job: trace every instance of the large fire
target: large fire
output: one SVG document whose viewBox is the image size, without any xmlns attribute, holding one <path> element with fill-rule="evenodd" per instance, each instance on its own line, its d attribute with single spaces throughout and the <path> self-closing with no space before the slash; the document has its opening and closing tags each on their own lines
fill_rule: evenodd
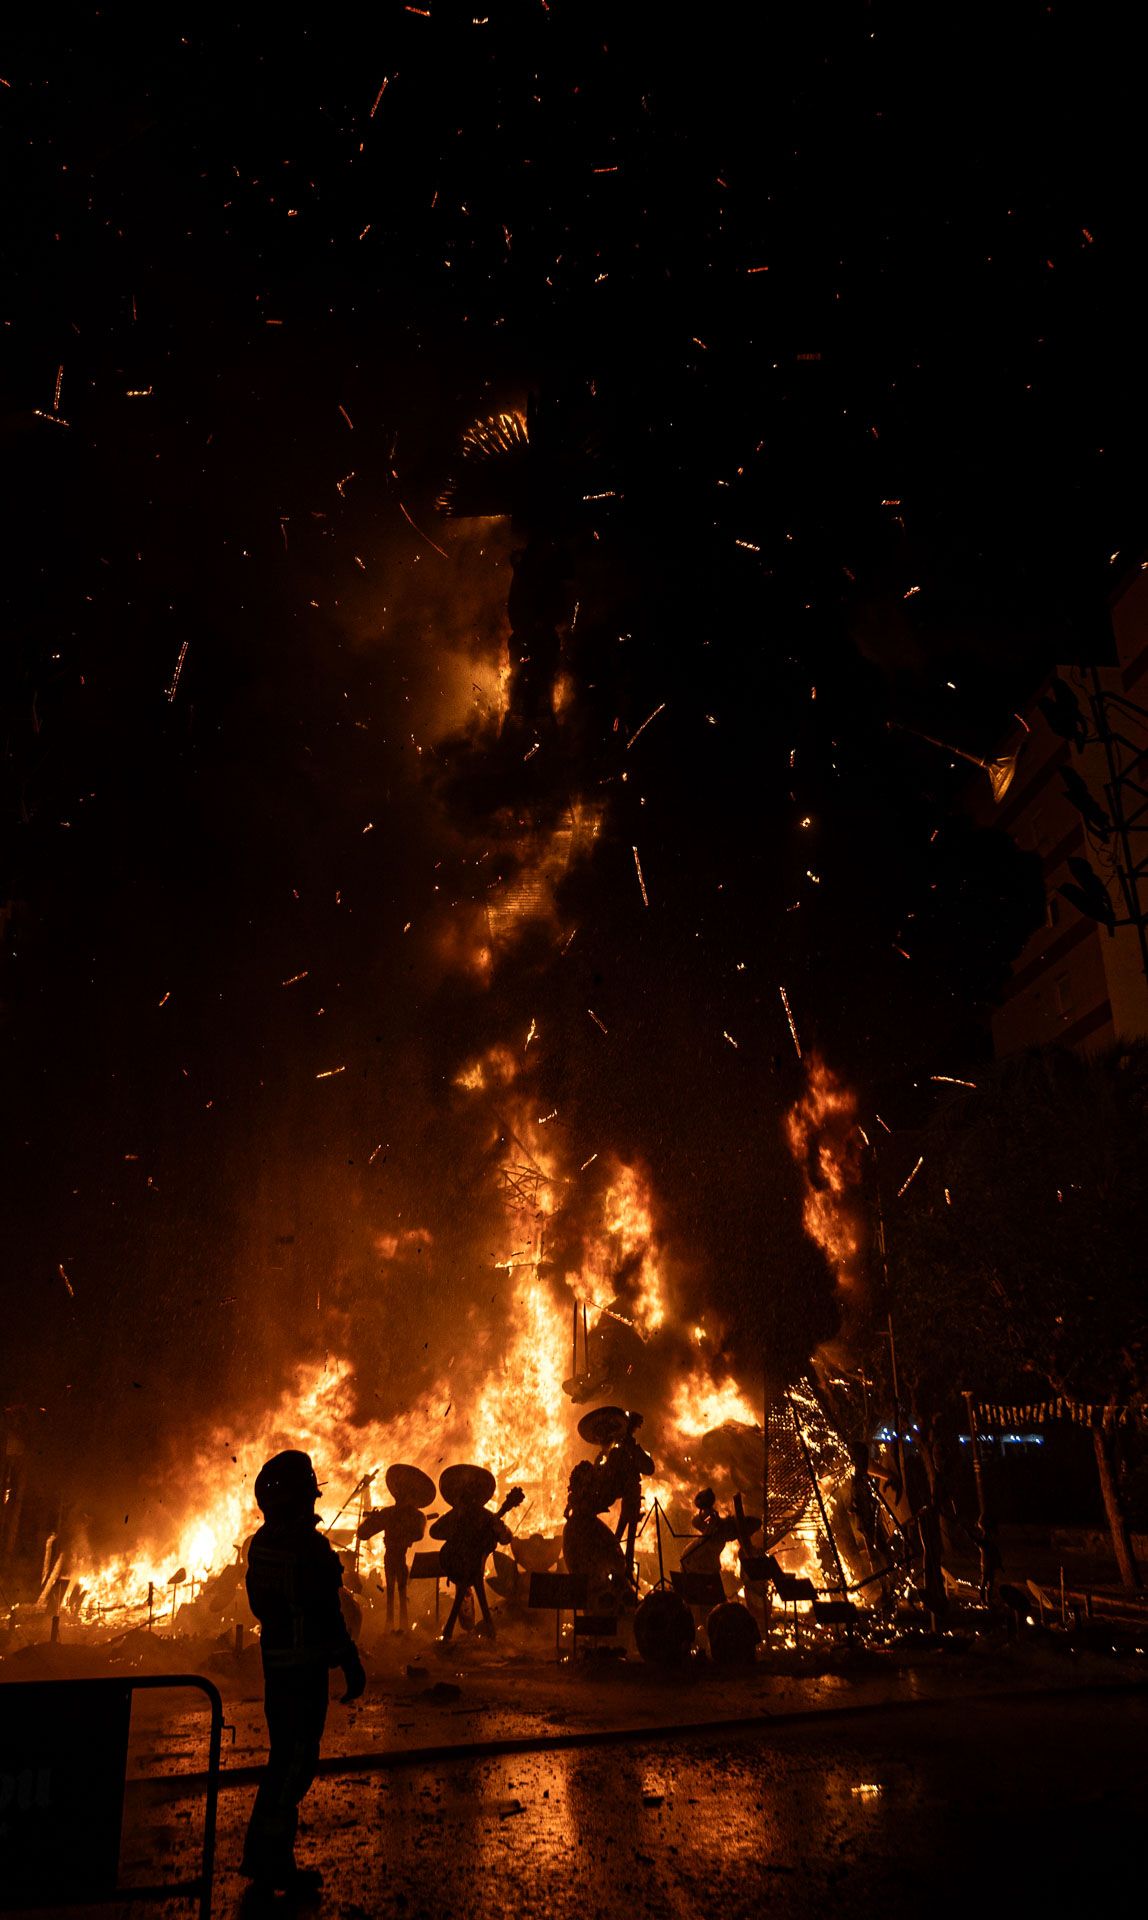
<svg viewBox="0 0 1148 1920">
<path fill-rule="evenodd" d="M 486 1130 L 488 1165 L 497 1165 L 502 1250 L 488 1249 L 482 1257 L 503 1278 L 489 1324 L 460 1323 L 459 1351 L 401 1416 L 365 1419 L 354 1366 L 344 1353 L 299 1367 L 273 1406 L 204 1436 L 154 1504 L 132 1550 L 101 1562 L 74 1551 L 70 1570 L 89 1614 L 163 1606 L 170 1591 L 172 1616 L 185 1583 L 194 1587 L 236 1564 L 258 1519 L 251 1490 L 265 1458 L 287 1445 L 311 1452 L 324 1485 L 321 1518 L 353 1532 L 360 1502 L 381 1500 L 382 1475 L 396 1461 L 417 1462 L 436 1478 L 450 1461 L 474 1460 L 490 1466 L 504 1495 L 513 1483 L 524 1489 L 525 1528 L 555 1534 L 561 1527 L 569 1471 L 586 1450 L 576 1432 L 582 1386 L 628 1402 L 627 1379 L 637 1363 L 644 1386 L 644 1435 L 659 1465 L 648 1494 L 686 1517 L 697 1486 L 712 1478 L 726 1497 L 739 1490 L 753 1510 L 761 1464 L 750 1470 L 755 1445 L 741 1445 L 740 1486 L 734 1468 L 700 1467 L 708 1435 L 754 1437 L 761 1462 L 761 1410 L 713 1351 L 709 1331 L 676 1299 L 670 1250 L 662 1243 L 649 1171 L 605 1150 L 582 1165 L 566 1164 L 563 1127 L 535 1094 L 538 1024 L 529 1007 L 451 1075 L 462 1105 Z M 603 825 L 604 806 L 572 792 L 559 815 L 533 814 L 527 804 L 489 816 L 483 837 L 470 842 L 475 898 L 456 902 L 438 937 L 437 960 L 484 990 L 510 968 L 526 933 L 559 956 L 574 936 L 560 909 L 561 882 L 591 855 Z M 790 1143 L 812 1168 L 805 1226 L 830 1251 L 844 1283 L 852 1273 L 859 1245 L 849 1226 L 845 1158 L 822 1143 L 853 1120 L 849 1096 L 817 1060 L 811 1061 L 808 1093 L 790 1118 Z M 491 619 L 486 643 L 457 634 L 453 657 L 488 669 L 470 718 L 478 747 L 501 734 L 506 714 L 506 633 L 502 614 Z M 507 415 L 469 450 L 482 464 L 489 458 L 519 457 L 526 445 L 525 423 Z M 377 1235 L 374 1250 L 386 1262 L 403 1257 L 411 1229 Z M 457 725 L 460 699 L 448 702 L 442 725 Z M 565 725 L 567 700 L 551 702 L 558 729 Z M 629 1342 L 630 1359 L 617 1364 L 618 1341 Z M 451 511 L 478 512 L 460 496 Z"/>
<path fill-rule="evenodd" d="M 516 1045 L 496 1045 L 461 1067 L 454 1083 L 462 1098 L 489 1105 L 492 1146 L 500 1142 L 499 1182 L 505 1252 L 492 1264 L 509 1276 L 509 1292 L 493 1325 L 469 1330 L 447 1373 L 400 1417 L 381 1421 L 361 1418 L 353 1365 L 344 1357 L 301 1368 L 274 1406 L 242 1426 L 208 1435 L 179 1475 L 178 1500 L 168 1488 L 149 1530 L 132 1550 L 100 1564 L 73 1563 L 88 1613 L 144 1609 L 150 1585 L 157 1610 L 168 1604 L 173 1571 L 181 1570 L 191 1590 L 236 1561 L 258 1521 L 251 1490 L 262 1460 L 286 1445 L 312 1453 L 325 1489 L 319 1512 L 328 1525 L 349 1500 L 344 1527 L 357 1520 L 355 1490 L 368 1474 L 379 1484 L 389 1463 L 412 1460 L 436 1476 L 452 1460 L 473 1459 L 491 1467 L 503 1494 L 515 1483 L 527 1494 L 522 1523 L 527 1531 L 560 1531 L 570 1469 L 587 1450 L 575 1431 L 580 1410 L 562 1387 L 571 1365 L 571 1316 L 586 1315 L 582 1339 L 612 1327 L 661 1352 L 676 1384 L 646 1411 L 659 1472 L 647 1495 L 686 1511 L 698 1483 L 693 1463 L 699 1440 L 718 1427 L 760 1427 L 760 1415 L 728 1371 L 712 1372 L 671 1301 L 649 1180 L 643 1170 L 605 1155 L 598 1168 L 598 1196 L 577 1267 L 559 1276 L 547 1262 L 547 1241 L 574 1195 L 584 1209 L 583 1170 L 563 1165 L 558 1136 L 530 1098 L 530 1029 Z M 378 1237 L 373 1245 L 383 1260 L 393 1260 L 412 1241 L 428 1245 L 432 1236 L 412 1228 Z M 545 893 L 538 893 L 527 910 L 549 912 Z"/>
</svg>

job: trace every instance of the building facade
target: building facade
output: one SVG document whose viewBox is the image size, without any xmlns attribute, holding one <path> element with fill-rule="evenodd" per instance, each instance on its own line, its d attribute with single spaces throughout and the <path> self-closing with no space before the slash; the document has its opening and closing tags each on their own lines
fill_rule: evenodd
<svg viewBox="0 0 1148 1920">
<path fill-rule="evenodd" d="M 1148 562 L 1120 580 L 1110 606 L 1115 651 L 1109 665 L 1059 667 L 1034 695 L 1000 752 L 1017 756 L 1016 774 L 999 804 L 979 781 L 973 809 L 980 823 L 1006 830 L 1022 850 L 1036 853 L 1042 864 L 1046 898 L 1045 919 L 1014 962 L 1010 979 L 991 1020 L 996 1055 L 1054 1042 L 1087 1052 L 1117 1040 L 1148 1037 L 1148 991 L 1141 935 L 1134 924 L 1108 928 L 1077 908 L 1059 889 L 1082 878 L 1069 862 L 1086 861 L 1106 888 L 1117 921 L 1128 917 L 1128 899 L 1118 870 L 1148 859 Z M 1090 738 L 1066 739 L 1049 717 L 1072 712 L 1056 681 L 1073 694 Z M 1123 842 L 1117 828 L 1117 798 L 1129 830 Z M 1137 890 L 1140 906 L 1148 910 L 1148 875 Z M 1098 711 L 1106 724 L 1109 741 L 1096 738 Z"/>
</svg>

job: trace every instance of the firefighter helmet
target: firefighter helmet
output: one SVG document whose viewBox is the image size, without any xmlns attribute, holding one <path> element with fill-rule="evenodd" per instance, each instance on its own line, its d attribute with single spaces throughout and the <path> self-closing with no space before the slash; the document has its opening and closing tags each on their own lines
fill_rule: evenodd
<svg viewBox="0 0 1148 1920">
<path fill-rule="evenodd" d="M 269 1517 L 289 1508 L 313 1503 L 320 1490 L 310 1456 L 299 1450 L 285 1450 L 266 1462 L 256 1477 L 254 1491 L 256 1501 L 262 1513 Z"/>
</svg>

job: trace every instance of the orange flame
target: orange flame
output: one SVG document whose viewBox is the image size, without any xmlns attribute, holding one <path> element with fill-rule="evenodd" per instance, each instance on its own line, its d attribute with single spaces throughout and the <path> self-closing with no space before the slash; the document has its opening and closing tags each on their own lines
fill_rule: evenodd
<svg viewBox="0 0 1148 1920">
<path fill-rule="evenodd" d="M 786 1116 L 786 1131 L 791 1153 L 804 1172 L 806 1184 L 803 1218 L 806 1233 L 823 1250 L 845 1295 L 859 1288 L 865 1243 L 858 1201 L 862 1175 L 856 1096 L 814 1051 L 806 1059 L 806 1091 Z"/>
</svg>

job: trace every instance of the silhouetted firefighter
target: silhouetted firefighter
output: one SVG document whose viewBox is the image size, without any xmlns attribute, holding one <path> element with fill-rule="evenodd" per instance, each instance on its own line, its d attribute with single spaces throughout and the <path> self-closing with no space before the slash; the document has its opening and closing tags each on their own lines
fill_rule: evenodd
<svg viewBox="0 0 1148 1920">
<path fill-rule="evenodd" d="M 323 1879 L 319 1870 L 298 1868 L 294 1855 L 299 1805 L 314 1780 L 328 1705 L 330 1668 L 341 1667 L 346 1683 L 344 1704 L 361 1697 L 367 1682 L 358 1651 L 346 1628 L 340 1604 L 342 1566 L 330 1543 L 316 1531 L 319 1519 L 314 1510 L 319 1488 L 309 1455 L 290 1449 L 269 1460 L 257 1475 L 254 1491 L 265 1522 L 249 1543 L 246 1585 L 250 1607 L 260 1623 L 269 1755 L 247 1832 L 241 1870 L 253 1881 L 255 1894 L 283 1891 L 299 1895 L 317 1891 Z"/>
</svg>

